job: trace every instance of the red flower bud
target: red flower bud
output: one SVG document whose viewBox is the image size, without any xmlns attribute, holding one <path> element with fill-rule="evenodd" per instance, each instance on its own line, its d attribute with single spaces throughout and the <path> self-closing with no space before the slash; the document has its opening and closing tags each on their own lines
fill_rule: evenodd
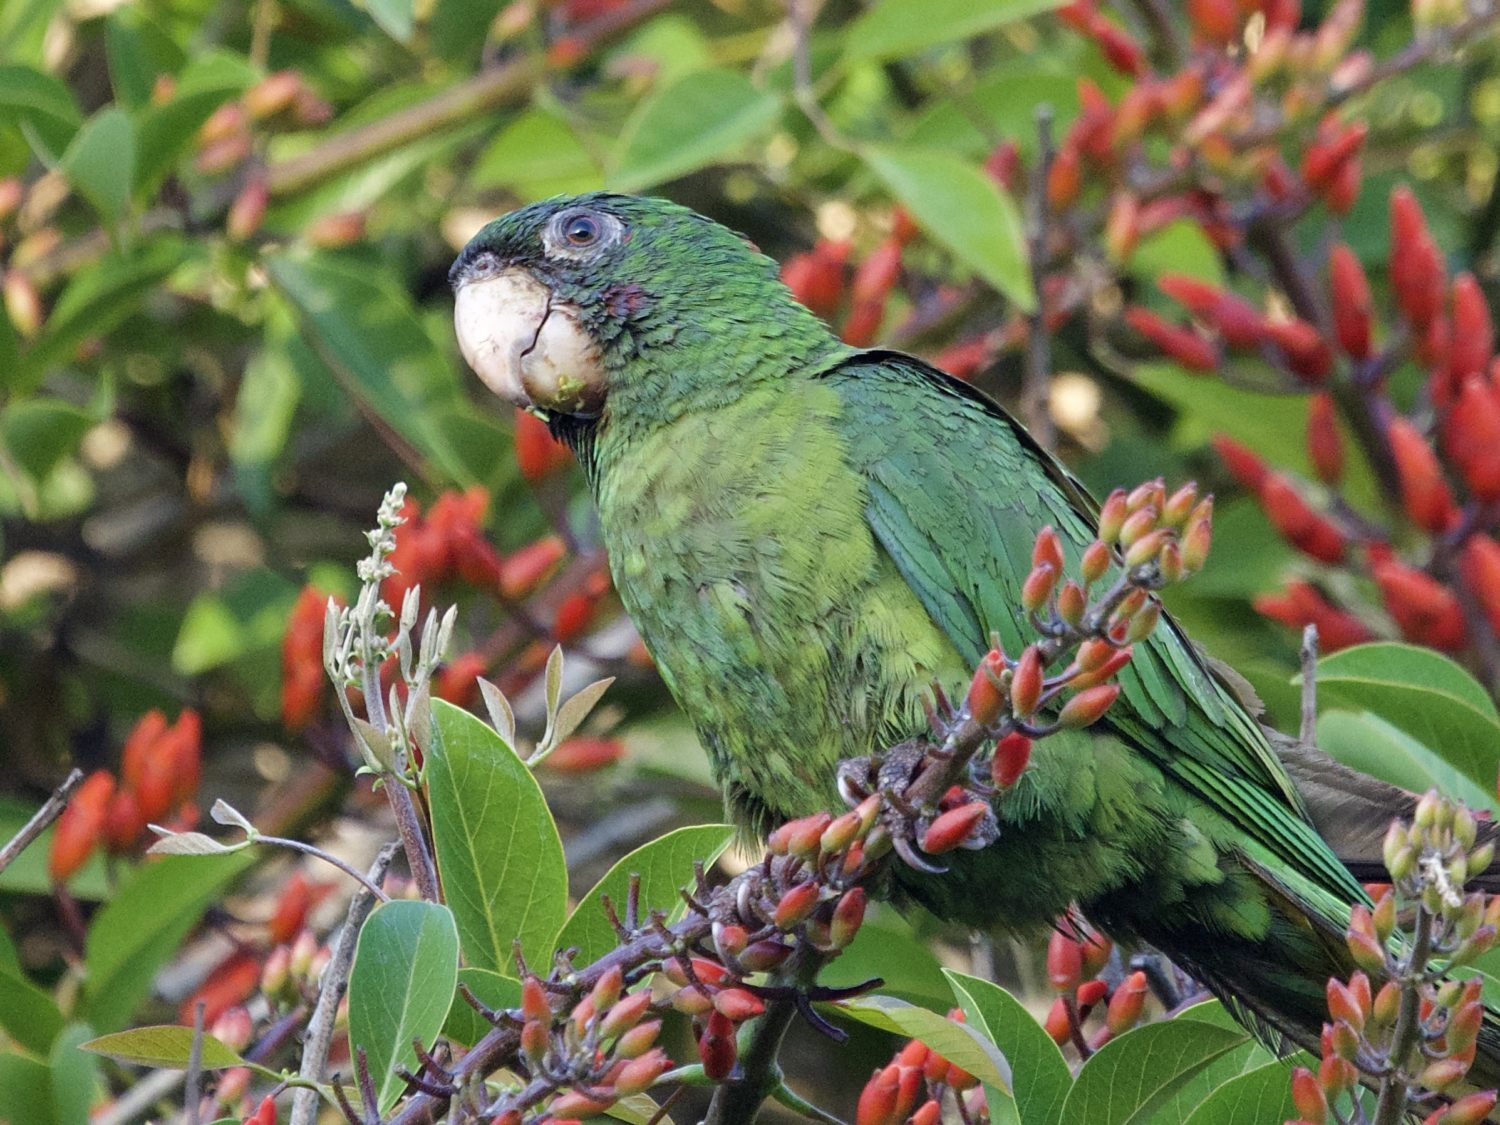
<svg viewBox="0 0 1500 1125">
<path fill-rule="evenodd" d="M 1316 1076 L 1305 1067 L 1296 1067 L 1293 1071 L 1291 1085 L 1292 1101 L 1301 1120 L 1313 1125 L 1323 1125 L 1327 1116 L 1327 1102 Z"/>
<path fill-rule="evenodd" d="M 1040 700 L 1044 685 L 1044 675 L 1039 651 L 1032 644 L 1023 651 L 1014 669 L 1010 688 L 1012 713 L 1019 717 L 1027 716 L 1034 712 Z"/>
<path fill-rule="evenodd" d="M 576 736 L 566 740 L 544 759 L 543 764 L 547 769 L 568 774 L 584 774 L 593 772 L 619 761 L 626 753 L 626 745 L 620 739 L 585 736 Z"/>
<path fill-rule="evenodd" d="M 614 1090 L 623 1097 L 642 1092 L 651 1087 L 662 1075 L 672 1068 L 672 1060 L 658 1047 L 629 1061 L 620 1070 L 613 1083 Z"/>
<path fill-rule="evenodd" d="M 1338 243 L 1331 249 L 1329 258 L 1330 284 L 1335 331 L 1341 348 L 1351 358 L 1362 360 L 1369 356 L 1371 346 L 1372 300 L 1368 279 L 1356 254 L 1346 244 Z"/>
<path fill-rule="evenodd" d="M 1455 381 L 1483 373 L 1493 357 L 1494 347 L 1494 330 L 1486 298 L 1475 277 L 1470 272 L 1462 272 L 1455 277 L 1452 288 L 1452 342 L 1449 357 L 1449 372 Z"/>
<path fill-rule="evenodd" d="M 1290 583 L 1284 595 L 1264 595 L 1254 598 L 1253 607 L 1262 615 L 1299 631 L 1309 623 L 1318 626 L 1321 649 L 1326 653 L 1373 640 L 1373 634 L 1358 618 L 1328 604 L 1312 586 L 1301 582 Z"/>
<path fill-rule="evenodd" d="M 1482 532 L 1477 532 L 1466 539 L 1460 557 L 1460 574 L 1465 584 L 1484 612 L 1492 628 L 1500 633 L 1500 544 L 1493 537 Z"/>
<path fill-rule="evenodd" d="M 970 716 L 977 722 L 987 726 L 993 723 L 1000 717 L 1006 701 L 994 678 L 1005 668 L 1005 656 L 997 649 L 991 649 L 982 660 L 973 677 L 967 698 L 967 704 Z"/>
<path fill-rule="evenodd" d="M 855 273 L 851 291 L 852 300 L 854 304 L 884 302 L 894 287 L 899 276 L 901 265 L 902 248 L 900 242 L 893 238 L 884 241 L 861 262 Z"/>
<path fill-rule="evenodd" d="M 1115 542 L 1119 537 L 1123 529 L 1123 525 L 1129 514 L 1127 494 L 1121 489 L 1114 489 L 1106 499 L 1100 510 L 1098 532 L 1099 538 L 1105 545 Z"/>
<path fill-rule="evenodd" d="M 1417 525 L 1431 532 L 1446 531 L 1457 517 L 1457 508 L 1432 447 L 1411 422 L 1398 414 L 1387 423 L 1387 435 L 1399 474 L 1403 504 L 1408 515 Z"/>
<path fill-rule="evenodd" d="M 1290 369 L 1301 378 L 1310 383 L 1320 383 L 1326 378 L 1332 366 L 1332 353 L 1315 327 L 1300 319 L 1273 320 L 1265 323 L 1265 334 L 1282 352 Z"/>
<path fill-rule="evenodd" d="M 1047 198 L 1050 209 L 1055 212 L 1063 211 L 1077 199 L 1081 185 L 1081 155 L 1077 145 L 1065 141 L 1058 149 L 1048 173 Z"/>
<path fill-rule="evenodd" d="M 1471 377 L 1462 382 L 1455 401 L 1443 420 L 1444 449 L 1461 474 L 1470 492 L 1478 499 L 1489 500 L 1500 499 L 1500 391 L 1483 378 Z"/>
<path fill-rule="evenodd" d="M 1046 958 L 1047 977 L 1055 991 L 1062 994 L 1071 994 L 1078 987 L 1082 972 L 1082 950 L 1079 942 L 1072 936 L 1061 931 L 1054 930 L 1049 939 Z"/>
<path fill-rule="evenodd" d="M 1269 471 L 1264 461 L 1248 448 L 1226 435 L 1218 434 L 1212 440 L 1213 448 L 1229 472 L 1248 492 L 1260 493 Z"/>
<path fill-rule="evenodd" d="M 1442 1125 L 1482 1125 L 1495 1105 L 1497 1098 L 1497 1091 L 1487 1090 L 1466 1095 L 1433 1114 Z"/>
<path fill-rule="evenodd" d="M 1071 1026 L 1067 1011 L 1065 1000 L 1060 996 L 1053 1003 L 1043 1024 L 1044 1029 L 1050 1038 L 1059 1045 L 1066 1045 L 1071 1040 Z"/>
<path fill-rule="evenodd" d="M 1188 18 L 1195 33 L 1205 42 L 1216 47 L 1224 47 L 1236 42 L 1240 38 L 1242 16 L 1240 7 L 1231 0 L 1188 0 L 1187 7 Z"/>
<path fill-rule="evenodd" d="M 1060 539 L 1052 526 L 1047 525 L 1037 534 L 1032 551 L 1032 567 L 1049 564 L 1055 571 L 1060 572 L 1064 569 L 1064 556 Z"/>
<path fill-rule="evenodd" d="M 516 461 L 523 478 L 529 482 L 537 482 L 553 474 L 569 462 L 571 455 L 567 447 L 553 437 L 546 423 L 528 411 L 518 408 L 515 412 L 513 441 Z"/>
<path fill-rule="evenodd" d="M 1081 728 L 1091 725 L 1104 715 L 1118 696 L 1121 690 L 1118 684 L 1103 684 L 1085 689 L 1069 699 L 1060 712 L 1058 718 L 1059 725 L 1070 728 Z"/>
<path fill-rule="evenodd" d="M 548 1107 L 548 1119 L 554 1123 L 565 1120 L 587 1120 L 601 1115 L 612 1105 L 612 1100 L 603 1101 L 593 1098 L 577 1090 L 569 1090 L 554 1098 Z"/>
<path fill-rule="evenodd" d="M 103 832 L 105 845 L 111 854 L 122 855 L 134 849 L 145 828 L 146 820 L 133 793 L 126 789 L 117 788 L 107 808 Z"/>
<path fill-rule="evenodd" d="M 545 1025 L 551 1022 L 553 1014 L 545 989 L 539 979 L 533 976 L 528 976 L 523 983 L 522 1002 L 523 1019 L 539 1021 Z"/>
<path fill-rule="evenodd" d="M 1196 317 L 1216 330 L 1228 346 L 1235 348 L 1256 348 L 1264 338 L 1267 327 L 1265 319 L 1255 307 L 1240 297 L 1187 275 L 1164 274 L 1157 279 L 1158 289 L 1184 306 Z"/>
<path fill-rule="evenodd" d="M 252 1114 L 244 1119 L 243 1125 L 277 1125 L 277 1111 L 274 1096 L 266 1095 Z"/>
<path fill-rule="evenodd" d="M 91 774 L 74 793 L 59 818 L 54 832 L 49 859 L 49 873 L 54 883 L 63 883 L 82 867 L 102 839 L 109 807 L 115 791 L 115 778 L 106 770 L 100 769 Z"/>
<path fill-rule="evenodd" d="M 818 904 L 820 890 L 816 883 L 810 881 L 798 884 L 785 892 L 779 901 L 773 914 L 773 921 L 777 927 L 783 930 L 790 930 L 807 918 Z"/>
<path fill-rule="evenodd" d="M 781 278 L 796 299 L 824 319 L 830 319 L 836 311 L 843 295 L 845 266 L 851 248 L 848 242 L 819 241 L 812 250 L 789 259 L 782 268 Z"/>
<path fill-rule="evenodd" d="M 1343 447 L 1336 421 L 1336 410 L 1332 397 L 1325 393 L 1311 395 L 1307 426 L 1307 445 L 1309 458 L 1319 479 L 1328 484 L 1336 484 L 1341 477 L 1343 466 Z"/>
<path fill-rule="evenodd" d="M 1024 608 L 1031 612 L 1039 612 L 1050 597 L 1059 572 L 1048 564 L 1044 563 L 1032 569 L 1023 584 L 1021 595 L 1021 601 Z"/>
<path fill-rule="evenodd" d="M 561 537 L 549 535 L 535 541 L 506 556 L 502 561 L 499 574 L 500 593 L 508 600 L 518 600 L 524 598 L 538 588 L 566 556 L 567 548 Z"/>
<path fill-rule="evenodd" d="M 866 908 L 866 891 L 861 887 L 853 887 L 840 898 L 834 912 L 830 925 L 830 943 L 837 949 L 842 949 L 853 941 L 863 921 Z"/>
<path fill-rule="evenodd" d="M 226 216 L 226 234 L 231 242 L 244 242 L 251 238 L 259 228 L 264 217 L 269 200 L 269 190 L 264 177 L 256 177 L 249 180 L 233 200 Z"/>
<path fill-rule="evenodd" d="M 1338 175 L 1346 163 L 1356 156 L 1368 136 L 1368 124 L 1358 121 L 1340 128 L 1335 122 L 1328 129 L 1320 128 L 1320 137 L 1307 147 L 1303 162 L 1303 176 L 1310 188 L 1318 195 L 1324 195 L 1336 182 Z"/>
<path fill-rule="evenodd" d="M 1326 999 L 1329 1012 L 1334 1020 L 1345 1022 L 1357 1032 L 1362 1031 L 1365 1023 L 1366 1013 L 1350 989 L 1335 978 L 1330 978 L 1326 986 Z"/>
<path fill-rule="evenodd" d="M 714 1011 L 709 1014 L 705 1028 L 698 1042 L 698 1051 L 706 1077 L 713 1081 L 720 1081 L 728 1077 L 734 1070 L 737 1056 L 737 1048 L 734 1024 L 720 1012 Z"/>
<path fill-rule="evenodd" d="M 1132 306 L 1125 311 L 1125 318 L 1130 327 L 1153 343 L 1157 349 L 1189 371 L 1207 373 L 1217 370 L 1220 358 L 1215 346 L 1192 329 L 1171 324 L 1147 309 Z"/>
<path fill-rule="evenodd" d="M 1148 989 L 1145 972 L 1137 971 L 1128 976 L 1116 989 L 1109 1002 L 1105 1018 L 1107 1026 L 1113 1035 L 1121 1034 L 1134 1026 L 1140 1019 L 1143 1012 Z"/>
<path fill-rule="evenodd" d="M 1440 309 L 1443 300 L 1444 268 L 1441 256 L 1427 229 L 1425 218 L 1415 197 L 1405 185 L 1393 189 L 1390 200 L 1391 244 L 1391 281 L 1403 314 L 1418 333 L 1424 331 Z"/>
<path fill-rule="evenodd" d="M 928 1100 L 913 1114 L 910 1120 L 910 1125 L 938 1125 L 941 1119 L 941 1106 L 936 1100 Z"/>
<path fill-rule="evenodd" d="M 845 343 L 858 347 L 868 346 L 875 340 L 885 315 L 885 301 L 855 302 L 844 321 L 841 332 L 841 337 Z"/>
<path fill-rule="evenodd" d="M 1015 784 L 1027 766 L 1031 752 L 1031 739 L 1025 735 L 1018 732 L 1013 732 L 998 741 L 995 749 L 991 765 L 992 782 L 1000 789 L 1005 789 Z"/>
<path fill-rule="evenodd" d="M 1272 472 L 1265 477 L 1261 492 L 1262 505 L 1271 522 L 1289 543 L 1306 554 L 1323 562 L 1334 563 L 1342 560 L 1347 546 L 1345 536 L 1336 526 L 1312 510 L 1289 480 L 1281 474 Z"/>
<path fill-rule="evenodd" d="M 861 1092 L 857 1105 L 855 1125 L 895 1125 L 901 1119 L 895 1114 L 900 1085 L 900 1069 L 893 1063 L 873 1073 Z"/>
<path fill-rule="evenodd" d="M 752 993 L 742 988 L 725 988 L 714 995 L 713 1002 L 715 1009 L 733 1022 L 737 1024 L 759 1016 L 764 1013 L 764 1003 Z"/>
<path fill-rule="evenodd" d="M 1456 651 L 1465 645 L 1466 634 L 1461 611 L 1457 601 L 1446 588 L 1426 574 L 1389 558 L 1372 560 L 1370 570 L 1381 590 L 1386 607 L 1407 639 L 1445 651 Z"/>
<path fill-rule="evenodd" d="M 921 848 L 930 855 L 943 854 L 960 846 L 968 840 L 974 828 L 984 818 L 989 806 L 985 801 L 973 801 L 943 813 L 934 819 L 921 840 Z"/>
</svg>

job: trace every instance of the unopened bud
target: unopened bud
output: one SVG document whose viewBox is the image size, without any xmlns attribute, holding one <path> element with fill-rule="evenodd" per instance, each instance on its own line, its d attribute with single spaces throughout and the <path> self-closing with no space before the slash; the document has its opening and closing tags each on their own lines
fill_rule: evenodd
<svg viewBox="0 0 1500 1125">
<path fill-rule="evenodd" d="M 614 1079 L 613 1089 L 623 1097 L 642 1092 L 655 1084 L 658 1078 L 672 1067 L 672 1060 L 659 1047 L 643 1055 L 628 1062 Z"/>
<path fill-rule="evenodd" d="M 1042 564 L 1031 571 L 1023 584 L 1021 595 L 1022 606 L 1029 612 L 1039 612 L 1046 603 L 1051 594 L 1055 584 L 1058 572 L 1049 564 Z"/>
<path fill-rule="evenodd" d="M 1159 512 L 1153 507 L 1148 507 L 1136 511 L 1127 518 L 1121 527 L 1118 538 L 1127 551 L 1139 540 L 1156 529 Z"/>
<path fill-rule="evenodd" d="M 934 819 L 922 838 L 921 848 L 930 855 L 943 854 L 961 846 L 968 840 L 974 827 L 982 820 L 988 810 L 988 804 L 983 801 L 974 801 L 944 813 Z"/>
<path fill-rule="evenodd" d="M 1033 644 L 1023 651 L 1014 670 L 1010 687 L 1012 713 L 1019 717 L 1030 716 L 1036 709 L 1044 688 L 1044 678 L 1040 653 Z"/>
<path fill-rule="evenodd" d="M 844 893 L 835 908 L 830 927 L 830 943 L 837 949 L 842 949 L 851 943 L 858 932 L 863 920 L 866 908 L 866 891 L 861 887 L 854 887 Z"/>
<path fill-rule="evenodd" d="M 603 1038 L 607 1039 L 622 1035 L 627 1031 L 636 1026 L 648 1010 L 652 999 L 649 991 L 643 990 L 631 994 L 611 1005 L 600 1025 L 600 1033 Z"/>
<path fill-rule="evenodd" d="M 991 765 L 991 778 L 997 788 L 1005 789 L 1015 784 L 1029 763 L 1032 746 L 1030 738 L 1018 732 L 1012 732 L 997 742 Z"/>
<path fill-rule="evenodd" d="M 744 988 L 726 988 L 717 993 L 713 999 L 714 1008 L 737 1025 L 764 1013 L 764 1002 Z"/>
<path fill-rule="evenodd" d="M 1065 622 L 1076 627 L 1081 623 L 1086 606 L 1086 599 L 1083 589 L 1075 581 L 1067 580 L 1058 592 L 1056 607 L 1058 616 Z"/>
<path fill-rule="evenodd" d="M 1059 725 L 1068 728 L 1082 728 L 1091 725 L 1106 713 L 1119 695 L 1120 687 L 1115 684 L 1104 684 L 1089 688 L 1073 696 L 1064 706 L 1058 716 Z"/>
<path fill-rule="evenodd" d="M 623 1058 L 635 1058 L 651 1048 L 659 1035 L 662 1024 L 658 1018 L 638 1024 L 620 1036 L 615 1048 L 616 1055 Z"/>
<path fill-rule="evenodd" d="M 713 1081 L 722 1081 L 734 1071 L 737 1055 L 734 1023 L 716 1010 L 709 1015 L 705 1029 L 698 1042 L 698 1050 L 706 1077 Z"/>
<path fill-rule="evenodd" d="M 1115 543 L 1120 537 L 1124 523 L 1129 513 L 1127 507 L 1127 497 L 1123 490 L 1117 488 L 1109 495 L 1100 511 L 1098 532 L 1099 538 L 1104 544 Z"/>
<path fill-rule="evenodd" d="M 1060 931 L 1054 931 L 1049 938 L 1046 959 L 1046 964 L 1049 981 L 1056 992 L 1069 995 L 1078 987 L 1082 972 L 1082 952 L 1079 942 L 1071 936 Z"/>
<path fill-rule="evenodd" d="M 820 889 L 816 883 L 809 881 L 796 885 L 785 892 L 779 901 L 773 914 L 773 922 L 779 929 L 790 930 L 807 918 L 818 904 Z"/>
<path fill-rule="evenodd" d="M 1115 1036 L 1132 1028 L 1139 1020 L 1143 1012 L 1148 988 L 1145 972 L 1137 971 L 1126 978 L 1116 989 L 1109 1002 L 1106 1014 L 1106 1025 Z"/>
<path fill-rule="evenodd" d="M 1079 571 L 1085 582 L 1090 584 L 1100 580 L 1107 572 L 1112 561 L 1112 554 L 1106 543 L 1101 540 L 1095 540 L 1085 551 L 1080 562 Z"/>
</svg>

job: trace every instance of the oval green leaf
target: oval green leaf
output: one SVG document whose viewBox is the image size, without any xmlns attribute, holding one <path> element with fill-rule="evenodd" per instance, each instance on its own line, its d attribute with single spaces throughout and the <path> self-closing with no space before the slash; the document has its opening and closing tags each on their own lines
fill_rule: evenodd
<svg viewBox="0 0 1500 1125">
<path fill-rule="evenodd" d="M 349 981 L 349 1029 L 351 1049 L 364 1049 L 382 1113 L 393 1104 L 406 1085 L 394 1072 L 398 1065 L 415 1070 L 414 1038 L 430 1047 L 440 1033 L 454 999 L 458 968 L 459 942 L 452 912 L 441 904 L 413 901 L 391 901 L 376 907 L 361 929 Z"/>
<path fill-rule="evenodd" d="M 532 774 L 507 743 L 477 717 L 442 701 L 433 701 L 434 730 L 424 767 L 438 864 L 446 898 L 455 916 L 466 963 L 500 973 L 513 972 L 513 943 L 519 939 L 526 959 L 539 965 L 551 951 L 566 914 L 567 876 L 562 844 L 543 795 Z"/>
<path fill-rule="evenodd" d="M 1317 685 L 1319 706 L 1369 711 L 1406 732 L 1487 792 L 1494 783 L 1497 748 L 1500 744 L 1500 725 L 1494 705 L 1480 685 L 1454 662 L 1428 649 L 1397 643 L 1377 643 L 1346 649 L 1319 660 Z"/>
<path fill-rule="evenodd" d="M 556 948 L 577 947 L 579 965 L 595 960 L 617 944 L 617 938 L 600 902 L 606 894 L 623 918 L 631 875 L 639 875 L 642 918 L 650 908 L 666 910 L 675 919 L 686 908 L 677 891 L 691 885 L 695 860 L 711 866 L 733 838 L 735 829 L 730 825 L 716 824 L 679 828 L 632 851 L 612 866 L 593 888 L 582 896 L 557 937 Z"/>
<path fill-rule="evenodd" d="M 1014 202 L 992 179 L 968 162 L 947 152 L 906 148 L 872 147 L 863 152 L 864 161 L 911 213 L 916 222 L 982 278 L 1026 311 L 1032 309 L 1035 303 L 1021 218 Z"/>
<path fill-rule="evenodd" d="M 1024 1125 L 1050 1125 L 1061 1120 L 1061 1111 L 1073 1081 L 1072 1073 L 1058 1046 L 1025 1007 L 1008 992 L 992 982 L 945 968 L 944 973 L 970 1025 L 978 1029 L 1001 1050 L 1013 1068 L 1015 1104 Z"/>
<path fill-rule="evenodd" d="M 1264 1064 L 1221 1085 L 1200 1102 L 1185 1120 L 1184 1125 L 1261 1125 L 1268 1122 L 1282 1122 L 1297 1116 L 1290 1094 L 1290 1071 L 1288 1063 L 1278 1060 Z"/>
<path fill-rule="evenodd" d="M 1093 1125 L 1143 1125 L 1179 1088 L 1214 1061 L 1250 1040 L 1244 1029 L 1221 1028 L 1198 1020 L 1176 1020 L 1141 1027 L 1108 1043 L 1085 1063 L 1062 1108 L 1061 1121 L 1086 1121 Z"/>
<path fill-rule="evenodd" d="M 882 0 L 848 27 L 844 41 L 846 58 L 853 62 L 880 59 L 910 54 L 926 48 L 988 32 L 1007 23 L 1053 9 L 1060 5 L 1060 0 L 921 0 Z"/>
<path fill-rule="evenodd" d="M 835 1009 L 861 1023 L 907 1038 L 919 1039 L 937 1053 L 999 1091 L 1008 1094 L 1011 1088 L 1011 1066 L 1001 1051 L 978 1028 L 950 1020 L 937 1013 L 892 997 L 876 994 L 840 1002 Z"/>
<path fill-rule="evenodd" d="M 123 1025 L 148 992 L 157 970 L 170 959 L 211 902 L 218 898 L 226 886 L 255 861 L 249 851 L 230 855 L 195 857 L 170 856 L 137 868 L 91 921 L 85 943 L 87 1010 L 89 1022 L 98 1030 L 111 1031 Z"/>
<path fill-rule="evenodd" d="M 782 101 L 777 95 L 757 88 L 739 72 L 725 69 L 708 69 L 687 74 L 656 93 L 641 107 L 622 137 L 616 152 L 610 185 L 621 191 L 633 191 L 674 179 L 717 161 L 769 129 L 782 113 Z"/>
<path fill-rule="evenodd" d="M 179 1025 L 154 1025 L 130 1029 L 94 1038 L 80 1044 L 81 1049 L 110 1057 L 122 1062 L 158 1068 L 185 1069 L 189 1063 L 193 1037 L 193 1028 Z M 202 1067 L 208 1071 L 246 1065 L 239 1053 L 210 1034 L 204 1033 L 202 1050 Z"/>
<path fill-rule="evenodd" d="M 111 106 L 94 115 L 76 134 L 60 161 L 60 168 L 76 191 L 90 203 L 108 223 L 120 218 L 129 199 L 133 179 L 136 154 L 135 130 L 129 116 L 117 106 Z"/>
</svg>

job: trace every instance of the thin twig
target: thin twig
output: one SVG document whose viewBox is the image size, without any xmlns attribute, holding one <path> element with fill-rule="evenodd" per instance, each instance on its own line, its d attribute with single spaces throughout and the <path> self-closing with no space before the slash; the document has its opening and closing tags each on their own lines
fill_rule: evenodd
<svg viewBox="0 0 1500 1125">
<path fill-rule="evenodd" d="M 853 146 L 822 109 L 818 99 L 811 72 L 811 26 L 823 4 L 823 0 L 787 0 L 787 20 L 793 36 L 793 55 L 792 60 L 794 96 L 799 107 L 824 141 L 838 151 L 848 152 L 853 150 Z"/>
<path fill-rule="evenodd" d="M 1319 639 L 1317 626 L 1310 623 L 1304 627 L 1300 655 L 1302 682 L 1299 733 L 1299 742 L 1305 747 L 1314 747 L 1317 715 L 1316 673 L 1319 650 Z"/>
<path fill-rule="evenodd" d="M 1049 104 L 1037 106 L 1035 117 L 1038 140 L 1037 163 L 1028 189 L 1027 244 L 1035 307 L 1028 317 L 1028 339 L 1021 397 L 1021 414 L 1026 427 L 1041 446 L 1049 451 L 1055 448 L 1056 434 L 1050 411 L 1050 348 L 1043 291 L 1048 243 L 1048 217 L 1047 184 L 1055 151 L 1052 133 L 1053 112 Z"/>
<path fill-rule="evenodd" d="M 201 1103 L 202 1057 L 206 1001 L 199 1000 L 194 1006 L 193 1034 L 185 1080 L 184 1115 L 184 1125 L 199 1125 L 201 1118 Z"/>
<path fill-rule="evenodd" d="M 345 990 L 359 931 L 374 905 L 374 896 L 363 884 L 351 900 L 343 927 L 322 978 L 318 1000 L 308 1024 L 307 1035 L 298 1072 L 303 1078 L 313 1082 L 322 1081 L 333 1036 L 336 1013 Z M 289 1125 L 315 1125 L 319 1099 L 318 1091 L 303 1088 L 295 1091 Z M 377 854 L 368 872 L 366 883 L 376 886 L 382 878 L 398 850 L 397 843 L 387 843 Z"/>
<path fill-rule="evenodd" d="M 356 868 L 332 854 L 314 845 L 288 838 L 263 835 L 256 835 L 255 842 L 285 847 L 323 860 L 347 874 L 363 885 L 366 890 L 383 902 L 388 901 L 389 897 L 379 886 Z"/>
<path fill-rule="evenodd" d="M 1405 1071 L 1407 1060 L 1412 1057 L 1422 1037 L 1422 1021 L 1420 1015 L 1420 985 L 1431 949 L 1433 915 L 1419 904 L 1416 919 L 1415 940 L 1404 968 L 1398 1013 L 1387 1058 L 1387 1069 L 1380 1079 L 1378 1099 L 1372 1125 L 1400 1125 L 1409 1110 L 1409 1077 Z"/>
<path fill-rule="evenodd" d="M 440 902 L 440 890 L 435 862 L 410 790 L 400 778 L 387 773 L 384 786 L 395 819 L 410 870 L 422 899 L 432 902 Z"/>
<path fill-rule="evenodd" d="M 74 768 L 38 811 L 0 851 L 0 872 L 4 871 L 27 846 L 31 843 L 62 813 L 74 791 L 82 784 L 85 775 L 81 769 Z"/>
</svg>

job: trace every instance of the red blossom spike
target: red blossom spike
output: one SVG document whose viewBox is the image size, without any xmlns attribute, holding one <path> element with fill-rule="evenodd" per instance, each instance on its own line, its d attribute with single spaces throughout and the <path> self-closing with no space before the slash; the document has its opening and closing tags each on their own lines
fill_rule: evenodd
<svg viewBox="0 0 1500 1125">
<path fill-rule="evenodd" d="M 1310 397 L 1306 439 L 1309 458 L 1319 479 L 1328 485 L 1336 484 L 1342 476 L 1344 460 L 1343 444 L 1336 422 L 1336 408 L 1331 396 L 1325 393 L 1318 393 Z"/>
<path fill-rule="evenodd" d="M 1482 500 L 1500 499 L 1500 395 L 1489 381 L 1479 377 L 1464 379 L 1453 405 L 1444 418 L 1442 431 L 1445 452 L 1458 469 L 1471 495 Z"/>
<path fill-rule="evenodd" d="M 1072 994 L 1080 983 L 1082 971 L 1082 951 L 1079 943 L 1073 936 L 1055 929 L 1049 938 L 1046 959 L 1046 964 L 1049 982 L 1057 993 Z"/>
<path fill-rule="evenodd" d="M 1312 558 L 1329 563 L 1342 561 L 1347 548 L 1346 536 L 1336 526 L 1311 508 L 1288 478 L 1279 473 L 1267 473 L 1261 492 L 1261 503 L 1270 521 L 1289 543 Z"/>
<path fill-rule="evenodd" d="M 1445 651 L 1458 651 L 1466 642 L 1466 632 L 1460 607 L 1451 592 L 1427 574 L 1389 558 L 1378 558 L 1371 561 L 1371 572 L 1381 590 L 1386 607 L 1407 639 Z"/>
<path fill-rule="evenodd" d="M 1449 372 L 1456 384 L 1468 376 L 1482 374 L 1491 362 L 1494 350 L 1494 329 L 1486 298 L 1475 277 L 1470 272 L 1462 272 L 1455 277 L 1452 288 L 1452 342 L 1449 354 Z"/>
<path fill-rule="evenodd" d="M 1059 713 L 1058 722 L 1062 727 L 1081 728 L 1091 725 L 1104 715 L 1116 700 L 1121 690 L 1119 684 L 1102 684 L 1082 691 L 1068 700 Z"/>
<path fill-rule="evenodd" d="M 972 801 L 946 812 L 935 818 L 923 836 L 920 847 L 929 854 L 939 855 L 958 848 L 968 840 L 975 826 L 979 824 L 988 810 L 988 804 L 983 801 Z"/>
<path fill-rule="evenodd" d="M 1431 532 L 1446 531 L 1458 517 L 1457 508 L 1431 445 L 1407 418 L 1397 415 L 1387 423 L 1387 435 L 1398 472 L 1404 509 L 1415 524 Z"/>
<path fill-rule="evenodd" d="M 1472 595 L 1478 602 L 1493 630 L 1500 634 L 1500 544 L 1492 536 L 1478 531 L 1466 539 L 1460 557 L 1460 575 Z"/>
<path fill-rule="evenodd" d="M 54 883 L 63 883 L 82 867 L 94 850 L 102 841 L 108 809 L 115 791 L 115 778 L 106 770 L 100 769 L 91 774 L 73 794 L 59 819 L 53 836 L 49 858 L 49 873 Z"/>
<path fill-rule="evenodd" d="M 1266 463 L 1250 449 L 1226 435 L 1220 434 L 1213 437 L 1211 444 L 1228 471 L 1247 491 L 1259 494 L 1270 472 Z"/>
<path fill-rule="evenodd" d="M 1206 373 L 1216 370 L 1219 364 L 1219 356 L 1212 343 L 1192 329 L 1173 325 L 1149 310 L 1137 306 L 1126 309 L 1125 319 L 1131 328 L 1151 342 L 1158 350 L 1190 371 Z"/>
<path fill-rule="evenodd" d="M 1315 326 L 1298 319 L 1267 321 L 1264 327 L 1264 335 L 1280 349 L 1293 373 L 1309 383 L 1321 383 L 1327 376 L 1332 366 L 1332 353 Z"/>
<path fill-rule="evenodd" d="M 1029 762 L 1032 744 L 1030 738 L 1018 732 L 1013 732 L 998 741 L 992 760 L 991 771 L 992 782 L 1000 789 L 1005 789 L 1015 784 Z"/>
<path fill-rule="evenodd" d="M 1329 257 L 1330 284 L 1335 330 L 1341 349 L 1351 358 L 1361 360 L 1368 358 L 1371 349 L 1372 297 L 1368 279 L 1357 255 L 1346 244 L 1338 243 L 1331 249 Z"/>
</svg>

